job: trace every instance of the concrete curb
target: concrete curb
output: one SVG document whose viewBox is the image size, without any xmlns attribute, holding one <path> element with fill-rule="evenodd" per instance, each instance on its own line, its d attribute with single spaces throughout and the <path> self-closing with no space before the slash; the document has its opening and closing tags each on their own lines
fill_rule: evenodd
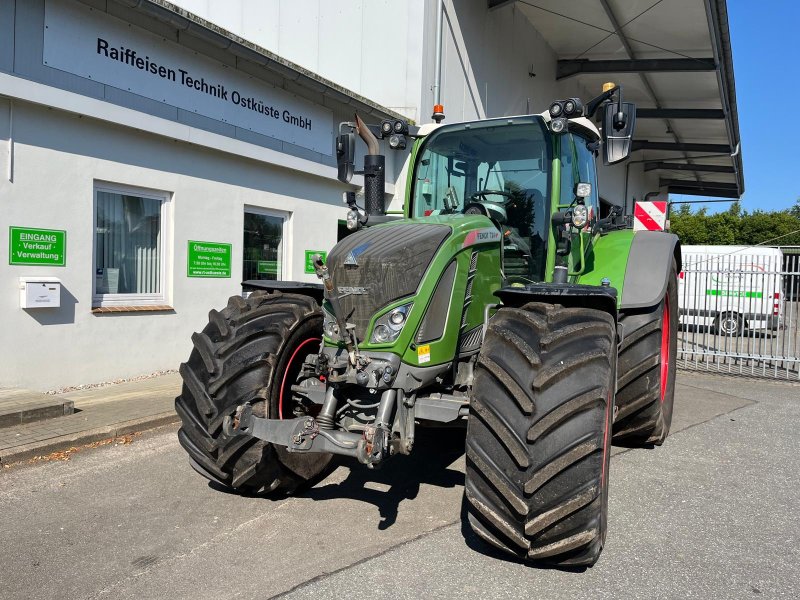
<svg viewBox="0 0 800 600">
<path fill-rule="evenodd" d="M 12 464 L 35 457 L 66 449 L 75 446 L 79 446 L 106 439 L 120 436 L 136 432 L 140 432 L 180 422 L 180 417 L 174 412 L 169 412 L 117 423 L 72 434 L 52 438 L 6 449 L 0 455 L 0 464 Z"/>
</svg>

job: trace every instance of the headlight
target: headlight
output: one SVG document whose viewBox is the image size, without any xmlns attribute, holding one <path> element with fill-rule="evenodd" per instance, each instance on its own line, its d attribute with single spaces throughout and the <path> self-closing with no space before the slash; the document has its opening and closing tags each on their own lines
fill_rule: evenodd
<svg viewBox="0 0 800 600">
<path fill-rule="evenodd" d="M 392 333 L 390 329 L 385 325 L 377 325 L 374 330 L 372 338 L 374 342 L 379 343 L 384 343 L 388 342 L 392 340 Z"/>
<path fill-rule="evenodd" d="M 408 303 L 391 310 L 377 319 L 374 326 L 370 342 L 379 344 L 392 342 L 398 338 L 406 322 L 413 303 Z"/>
<path fill-rule="evenodd" d="M 346 225 L 349 230 L 353 231 L 358 228 L 359 216 L 360 216 L 357 210 L 349 210 L 346 216 Z"/>
<path fill-rule="evenodd" d="M 389 139 L 389 145 L 391 149 L 398 150 L 402 150 L 406 148 L 406 140 L 404 136 L 399 134 L 392 134 Z"/>
<path fill-rule="evenodd" d="M 588 219 L 588 210 L 586 206 L 582 204 L 577 204 L 572 210 L 572 215 L 571 220 L 574 227 L 581 229 L 587 225 Z"/>
<path fill-rule="evenodd" d="M 566 131 L 568 123 L 567 119 L 562 117 L 551 119 L 550 128 L 553 133 L 559 134 Z"/>
<path fill-rule="evenodd" d="M 340 338 L 340 332 L 338 324 L 333 314 L 326 308 L 324 303 L 322 307 L 323 315 L 323 330 L 325 337 L 338 342 Z"/>
</svg>

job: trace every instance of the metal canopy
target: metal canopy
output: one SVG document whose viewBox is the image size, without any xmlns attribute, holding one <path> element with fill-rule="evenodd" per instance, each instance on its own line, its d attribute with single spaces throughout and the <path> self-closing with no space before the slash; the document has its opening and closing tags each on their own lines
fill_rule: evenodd
<svg viewBox="0 0 800 600">
<path fill-rule="evenodd" d="M 637 103 L 637 121 L 633 160 L 646 162 L 646 170 L 658 172 L 662 185 L 671 193 L 739 198 L 744 191 L 744 183 L 726 0 L 648 0 L 633 2 L 629 0 L 488 0 L 489 9 L 497 9 L 512 4 L 526 16 L 554 50 L 558 59 L 557 77 L 571 94 L 577 87 L 586 98 L 598 94 L 604 82 L 613 81 L 623 86 L 625 100 Z"/>
</svg>

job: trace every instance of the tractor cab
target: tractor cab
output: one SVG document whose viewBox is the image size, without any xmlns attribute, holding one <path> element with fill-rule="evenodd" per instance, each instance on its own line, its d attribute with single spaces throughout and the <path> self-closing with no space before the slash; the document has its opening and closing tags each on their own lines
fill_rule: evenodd
<svg viewBox="0 0 800 600">
<path fill-rule="evenodd" d="M 446 217 L 485 216 L 501 233 L 501 272 L 505 284 L 518 285 L 547 281 L 565 282 L 573 280 L 585 271 L 586 255 L 600 226 L 600 211 L 595 161 L 602 146 L 605 164 L 617 163 L 629 156 L 635 119 L 635 106 L 621 101 L 620 87 L 608 84 L 601 95 L 584 105 L 577 97 L 554 102 L 545 113 L 416 128 L 400 121 L 384 121 L 380 127 L 369 127 L 359 121 L 354 128 L 371 148 L 377 148 L 377 137 L 389 137 L 389 148 L 406 148 L 406 136 L 415 138 L 407 171 L 411 179 L 404 205 L 404 218 L 416 220 Z M 377 189 L 380 199 L 365 197 L 365 205 L 373 210 L 359 210 L 351 193 L 349 222 L 352 229 L 387 221 L 382 206 L 382 189 L 372 183 L 373 176 L 368 165 L 374 163 L 374 157 L 365 158 L 365 196 Z M 344 182 L 352 175 L 353 134 L 342 134 L 337 144 L 340 176 Z M 602 133 L 590 119 L 602 108 Z M 616 92 L 618 101 L 610 100 Z"/>
</svg>

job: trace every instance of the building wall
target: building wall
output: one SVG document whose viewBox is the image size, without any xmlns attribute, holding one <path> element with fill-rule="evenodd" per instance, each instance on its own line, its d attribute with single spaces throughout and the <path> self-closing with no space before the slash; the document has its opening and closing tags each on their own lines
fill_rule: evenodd
<svg viewBox="0 0 800 600">
<path fill-rule="evenodd" d="M 65 6 L 93 18 L 118 19 L 159 36 L 164 43 L 207 58 L 330 111 L 330 130 L 352 117 L 352 107 L 231 54 L 117 2 L 61 0 L 0 1 L 0 206 L 3 212 L 0 247 L 9 248 L 9 226 L 66 230 L 66 267 L 12 266 L 7 258 L 0 262 L 0 307 L 4 315 L 3 337 L 10 342 L 0 346 L 0 386 L 20 386 L 43 389 L 114 379 L 177 367 L 189 354 L 191 333 L 204 325 L 209 308 L 223 308 L 229 296 L 241 293 L 244 208 L 251 207 L 278 211 L 288 218 L 283 245 L 286 256 L 281 278 L 316 282 L 315 275 L 305 273 L 305 250 L 327 250 L 336 243 L 338 223 L 347 214 L 340 197 L 348 187 L 337 181 L 332 136 L 329 151 L 318 152 L 214 119 L 170 103 L 170 97 L 161 101 L 48 65 L 45 58 L 46 19 Z M 101 182 L 165 192 L 170 196 L 168 222 L 162 234 L 167 243 L 166 303 L 173 311 L 114 314 L 92 313 L 94 274 L 94 183 Z M 189 240 L 232 243 L 231 278 L 187 278 L 187 245 Z M 19 307 L 19 277 L 58 277 L 63 285 L 61 308 L 24 310 Z M 403 162 L 404 154 L 387 152 L 387 196 L 391 198 L 394 180 Z"/>
<path fill-rule="evenodd" d="M 14 184 L 3 177 L 0 181 L 4 227 L 0 228 L 0 247 L 8 248 L 8 224 L 67 230 L 67 259 L 65 267 L 21 266 L 0 265 L 0 311 L 3 315 L 3 343 L 0 347 L 0 383 L 41 389 L 113 379 L 175 367 L 189 356 L 191 333 L 204 325 L 209 308 L 223 308 L 229 296 L 240 293 L 244 207 L 249 206 L 281 211 L 290 217 L 286 279 L 314 279 L 304 274 L 304 249 L 330 248 L 336 243 L 338 219 L 344 217 L 340 198 L 322 178 L 296 173 L 98 121 L 22 103 L 14 103 Z M 93 185 L 97 180 L 171 193 L 168 257 L 167 298 L 174 311 L 157 313 L 92 314 L 93 255 Z M 186 278 L 187 240 L 226 242 L 233 244 L 233 277 L 220 279 Z M 56 276 L 63 282 L 61 309 L 20 309 L 17 284 L 20 276 Z M 7 115 L 8 101 L 0 101 L 0 115 Z"/>
</svg>

